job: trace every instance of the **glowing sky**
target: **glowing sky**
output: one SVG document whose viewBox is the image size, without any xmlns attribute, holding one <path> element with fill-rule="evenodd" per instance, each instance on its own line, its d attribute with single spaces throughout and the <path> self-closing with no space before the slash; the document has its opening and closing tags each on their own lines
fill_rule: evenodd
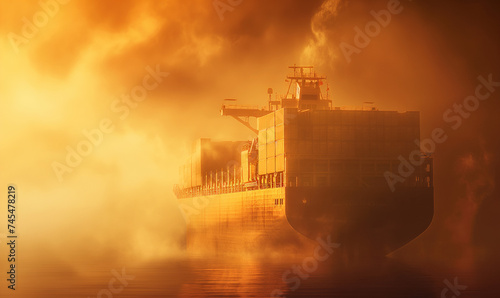
<svg viewBox="0 0 500 298">
<path fill-rule="evenodd" d="M 391 1 L 352 1 L 342 0 L 284 1 L 245 0 L 223 13 L 223 19 L 212 1 L 117 1 L 46 1 L 1 1 L 0 10 L 0 121 L 1 132 L 0 179 L 3 186 L 13 182 L 19 189 L 19 224 L 26 243 L 54 253 L 63 261 L 87 257 L 98 258 L 112 256 L 145 259 L 169 254 L 183 226 L 171 189 L 177 178 L 178 168 L 195 138 L 246 139 L 252 134 L 231 119 L 221 118 L 218 111 L 222 98 L 237 98 L 243 104 L 265 105 L 267 87 L 283 93 L 287 66 L 294 64 L 315 64 L 319 72 L 326 75 L 335 106 L 361 106 L 364 101 L 373 101 L 382 109 L 421 110 L 422 138 L 427 138 L 435 127 L 447 126 L 442 117 L 445 111 L 474 93 L 478 76 L 491 74 L 499 82 L 499 22 L 494 1 L 401 1 L 402 12 L 392 15 L 389 23 L 359 52 L 346 59 L 340 43 L 355 44 L 356 27 L 363 28 Z M 455 258 L 460 259 L 475 236 L 487 240 L 492 225 L 498 227 L 498 220 L 481 207 L 486 202 L 489 210 L 499 210 L 497 183 L 498 155 L 499 93 L 494 93 L 455 131 L 449 130 L 449 140 L 435 150 L 436 218 L 425 241 L 435 244 L 421 254 L 437 253 L 452 245 L 456 251 Z M 97 129 L 104 118 L 114 126 L 80 163 L 59 180 L 52 166 L 54 162 L 65 163 L 69 147 L 75 149 L 85 137 L 83 131 Z M 168 73 L 141 101 L 125 102 L 135 87 L 143 85 L 149 68 Z M 127 116 L 111 108 L 116 100 L 129 108 Z M 483 215 L 478 227 L 475 223 L 478 212 Z M 426 246 L 417 243 L 413 249 L 418 252 Z M 63 235 L 47 242 L 47 237 L 54 234 Z M 456 232 L 456 225 L 465 227 Z"/>
</svg>

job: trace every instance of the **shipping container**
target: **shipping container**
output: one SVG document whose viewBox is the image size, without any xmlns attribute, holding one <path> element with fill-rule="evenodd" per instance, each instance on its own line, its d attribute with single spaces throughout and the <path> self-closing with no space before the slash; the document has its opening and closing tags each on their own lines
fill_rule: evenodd
<svg viewBox="0 0 500 298">
<path fill-rule="evenodd" d="M 266 159 L 267 157 L 267 144 L 262 144 L 258 146 L 258 159 L 261 160 Z"/>
<path fill-rule="evenodd" d="M 285 161 L 284 154 L 281 154 L 276 156 L 276 172 L 283 172 L 285 169 Z"/>
<path fill-rule="evenodd" d="M 357 111 L 342 111 L 341 116 L 341 125 L 344 126 L 350 126 L 355 125 L 355 112 Z"/>
<path fill-rule="evenodd" d="M 258 118 L 258 130 L 266 129 L 270 127 L 274 127 L 275 125 L 274 116 L 275 118 L 275 113 L 273 112 Z"/>
<path fill-rule="evenodd" d="M 323 126 L 327 125 L 328 121 L 328 115 L 330 111 L 324 111 L 320 110 L 318 111 L 314 111 L 313 114 L 314 116 L 311 117 L 311 124 L 314 126 Z"/>
<path fill-rule="evenodd" d="M 264 130 L 268 127 L 266 125 L 264 116 L 260 117 L 258 117 L 257 120 L 257 129 L 260 131 Z"/>
<path fill-rule="evenodd" d="M 271 143 L 275 142 L 276 138 L 275 137 L 275 127 L 273 126 L 274 127 L 270 127 L 267 129 L 267 133 L 266 137 L 267 143 Z"/>
<path fill-rule="evenodd" d="M 329 156 L 336 157 L 340 156 L 341 152 L 341 141 L 329 141 L 327 144 L 328 148 L 327 148 Z"/>
<path fill-rule="evenodd" d="M 328 123 L 329 125 L 340 126 L 341 124 L 341 115 L 342 111 L 338 111 L 334 110 L 332 112 L 331 110 L 328 116 Z"/>
<path fill-rule="evenodd" d="M 285 154 L 289 155 L 293 155 L 298 154 L 299 150 L 299 146 L 298 145 L 299 141 L 286 139 L 286 142 L 284 142 L 285 150 L 284 149 Z"/>
<path fill-rule="evenodd" d="M 285 138 L 285 125 L 283 124 L 281 124 L 276 126 L 275 131 L 276 140 L 280 140 Z"/>
<path fill-rule="evenodd" d="M 313 142 L 311 141 L 299 141 L 298 144 L 298 154 L 309 155 L 311 155 L 313 152 Z"/>
<path fill-rule="evenodd" d="M 265 159 L 259 159 L 258 164 L 258 173 L 259 175 L 263 175 L 267 174 L 267 159 L 263 158 Z"/>
<path fill-rule="evenodd" d="M 333 141 L 337 141 L 341 140 L 341 127 L 337 125 L 329 125 L 327 128 L 327 139 Z"/>
<path fill-rule="evenodd" d="M 313 142 L 313 154 L 316 155 L 323 156 L 328 154 L 328 149 L 327 142 L 325 141 L 319 141 L 317 142 Z"/>
<path fill-rule="evenodd" d="M 256 170 L 256 164 L 251 163 L 253 164 L 249 164 L 249 180 L 251 181 L 255 181 L 257 173 Z"/>
<path fill-rule="evenodd" d="M 299 162 L 299 167 L 300 165 L 299 171 L 302 172 L 307 172 L 311 173 L 314 172 L 314 160 L 312 159 L 301 159 Z"/>
<path fill-rule="evenodd" d="M 327 137 L 327 126 L 323 126 L 313 126 L 312 129 L 313 139 L 315 142 L 320 141 L 326 141 Z"/>
<path fill-rule="evenodd" d="M 287 154 L 286 163 L 287 163 L 286 165 L 287 173 L 295 173 L 299 172 L 299 160 L 298 158 L 290 157 L 289 158 Z"/>
<path fill-rule="evenodd" d="M 276 158 L 274 157 L 269 157 L 271 158 L 267 158 L 267 162 L 266 169 L 267 174 L 275 173 L 276 171 Z"/>
<path fill-rule="evenodd" d="M 271 142 L 267 144 L 267 158 L 274 157 L 276 154 L 276 144 L 275 142 Z"/>
<path fill-rule="evenodd" d="M 276 111 L 275 112 L 275 125 L 278 126 L 284 124 L 285 116 L 285 110 L 287 109 L 280 109 Z"/>
<path fill-rule="evenodd" d="M 320 159 L 314 161 L 314 172 L 317 173 L 328 173 L 329 171 L 329 160 L 327 159 Z"/>
<path fill-rule="evenodd" d="M 299 114 L 298 109 L 294 108 L 286 108 L 288 109 L 283 109 L 284 111 L 284 123 L 285 125 L 296 124 L 297 122 L 298 112 Z"/>
<path fill-rule="evenodd" d="M 258 131 L 258 143 L 261 144 L 266 144 L 267 142 L 267 129 L 262 129 Z"/>
<path fill-rule="evenodd" d="M 298 138 L 298 125 L 295 123 L 289 125 L 285 125 L 285 132 L 284 130 L 285 135 L 285 139 L 290 140 L 297 140 Z"/>
<path fill-rule="evenodd" d="M 276 155 L 284 154 L 285 152 L 285 141 L 284 139 L 280 139 L 276 141 Z"/>
<path fill-rule="evenodd" d="M 210 172 L 214 173 L 222 169 L 227 170 L 227 168 L 240 167 L 242 147 L 249 144 L 245 141 L 237 142 L 215 142 L 208 139 L 200 139 L 193 143 L 191 155 L 181 168 L 182 175 L 181 176 L 181 185 L 185 188 L 189 188 L 201 186 Z"/>
</svg>

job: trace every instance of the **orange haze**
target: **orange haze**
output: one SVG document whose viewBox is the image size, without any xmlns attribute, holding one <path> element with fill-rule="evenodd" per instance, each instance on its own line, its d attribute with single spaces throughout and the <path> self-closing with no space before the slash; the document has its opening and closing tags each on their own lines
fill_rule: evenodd
<svg viewBox="0 0 500 298">
<path fill-rule="evenodd" d="M 436 148 L 435 157 L 436 213 L 433 225 L 423 236 L 398 252 L 401 256 L 412 255 L 428 261 L 443 260 L 467 267 L 478 246 L 485 259 L 498 249 L 498 215 L 498 164 L 499 90 L 487 100 L 454 132 L 443 119 L 444 112 L 474 93 L 478 76 L 492 74 L 494 80 L 500 81 L 497 7 L 495 1 L 401 1 L 402 12 L 392 15 L 390 22 L 360 53 L 351 54 L 349 64 L 340 47 L 340 43 L 354 44 L 356 26 L 362 28 L 375 17 L 369 12 L 387 9 L 388 1 L 315 0 L 311 1 L 243 1 L 220 18 L 211 1 L 117 1 L 45 1 L 34 1 L 3 1 L 0 7 L 0 119 L 1 132 L 0 179 L 2 186 L 12 183 L 18 187 L 18 228 L 27 262 L 42 261 L 36 254 L 43 252 L 48 260 L 76 265 L 90 259 L 145 260 L 167 257 L 179 253 L 177 243 L 184 230 L 184 223 L 171 189 L 177 180 L 178 168 L 196 137 L 246 140 L 253 135 L 231 119 L 220 117 L 218 110 L 223 98 L 237 98 L 241 104 L 265 105 L 267 87 L 283 93 L 287 66 L 296 63 L 316 65 L 318 72 L 326 75 L 335 106 L 361 106 L 364 101 L 374 101 L 380 109 L 421 110 L 422 138 L 428 138 L 435 127 L 445 127 L 449 133 L 447 141 Z M 86 137 L 82 131 L 96 131 L 103 120 L 109 132 L 102 132 L 102 138 L 77 165 L 58 177 L 53 167 L 55 162 L 65 165 L 69 147 L 75 149 Z M 144 85 L 145 79 L 151 88 L 141 101 L 127 104 L 123 96 Z M 6 232 L 3 222 L 7 211 L 1 203 L 2 239 Z M 166 73 L 155 81 L 150 72 L 157 70 Z M 52 15 L 46 20 L 40 17 L 45 8 Z"/>
</svg>

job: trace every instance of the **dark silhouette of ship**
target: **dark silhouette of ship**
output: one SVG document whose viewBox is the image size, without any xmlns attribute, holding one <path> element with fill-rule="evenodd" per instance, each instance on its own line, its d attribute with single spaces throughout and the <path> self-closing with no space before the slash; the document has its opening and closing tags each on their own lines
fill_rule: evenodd
<svg viewBox="0 0 500 298">
<path fill-rule="evenodd" d="M 340 244 L 344 250 L 361 251 L 384 255 L 401 247 L 422 233 L 432 221 L 434 209 L 433 195 L 432 158 L 421 152 L 414 141 L 420 139 L 419 111 L 380 111 L 372 106 L 349 110 L 331 106 L 332 102 L 320 92 L 326 77 L 316 75 L 312 67 L 293 66 L 287 78 L 288 90 L 285 96 L 273 98 L 273 89 L 268 90 L 269 97 L 268 108 L 237 107 L 232 100 L 226 100 L 220 114 L 234 117 L 258 135 L 252 141 L 224 142 L 200 139 L 194 143 L 191 157 L 181 169 L 181 183 L 173 188 L 182 206 L 187 207 L 189 218 L 186 239 L 187 248 L 201 249 L 262 251 L 268 249 L 294 250 L 309 245 L 315 245 L 318 237 Z M 393 185 L 388 182 L 387 173 L 397 174 L 402 158 L 408 158 L 412 154 L 420 160 L 405 177 Z M 250 124 L 249 117 L 257 117 L 257 130 Z"/>
</svg>

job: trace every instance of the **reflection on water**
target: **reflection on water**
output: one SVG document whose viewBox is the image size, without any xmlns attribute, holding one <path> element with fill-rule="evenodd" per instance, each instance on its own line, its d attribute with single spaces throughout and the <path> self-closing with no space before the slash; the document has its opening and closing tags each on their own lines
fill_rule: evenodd
<svg viewBox="0 0 500 298">
<path fill-rule="evenodd" d="M 218 258 L 203 258 L 187 257 L 179 259 L 153 262 L 139 266 L 120 266 L 113 267 L 101 265 L 92 266 L 86 265 L 89 269 L 78 271 L 67 268 L 42 267 L 32 268 L 25 266 L 19 276 L 18 289 L 15 293 L 7 292 L 8 297 L 168 297 L 270 297 L 272 293 L 282 293 L 289 297 L 454 297 L 453 289 L 444 290 L 448 287 L 443 281 L 447 278 L 452 285 L 456 276 L 459 285 L 468 287 L 460 292 L 460 297 L 499 297 L 499 291 L 485 285 L 472 274 L 461 274 L 425 268 L 411 268 L 396 260 L 388 258 L 377 261 L 349 266 L 333 260 L 328 260 L 318 265 L 315 270 L 304 271 L 303 265 L 304 257 L 284 260 L 256 259 L 246 258 L 242 260 L 234 257 Z M 283 274 L 289 283 L 283 281 Z M 2 298 L 6 291 L 2 289 Z"/>
</svg>

